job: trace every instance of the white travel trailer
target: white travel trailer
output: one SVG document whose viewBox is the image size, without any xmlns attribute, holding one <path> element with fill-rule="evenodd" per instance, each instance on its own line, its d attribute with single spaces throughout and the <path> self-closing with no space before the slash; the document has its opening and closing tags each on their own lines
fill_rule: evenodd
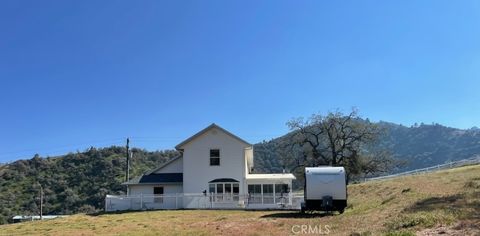
<svg viewBox="0 0 480 236">
<path fill-rule="evenodd" d="M 347 205 L 346 173 L 344 167 L 306 167 L 305 172 L 304 201 L 302 204 L 301 209 L 302 213 L 306 211 L 320 210 L 321 211 L 338 211 L 342 214 Z"/>
</svg>

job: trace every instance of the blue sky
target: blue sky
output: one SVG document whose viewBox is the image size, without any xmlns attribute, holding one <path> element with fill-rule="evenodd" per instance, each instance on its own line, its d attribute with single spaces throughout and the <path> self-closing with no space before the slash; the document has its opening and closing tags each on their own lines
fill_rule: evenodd
<svg viewBox="0 0 480 236">
<path fill-rule="evenodd" d="M 480 1 L 186 1 L 63 1 L 0 1 L 0 162 L 32 157 L 35 153 L 53 155 L 84 149 L 89 146 L 123 145 L 125 137 L 132 137 L 132 145 L 152 150 L 170 148 L 197 131 L 214 122 L 253 143 L 281 135 L 289 131 L 285 125 L 290 118 L 339 109 L 347 111 L 356 106 L 362 115 L 376 121 L 383 120 L 409 125 L 418 122 L 436 122 L 450 126 L 464 128 L 480 125 Z"/>
</svg>

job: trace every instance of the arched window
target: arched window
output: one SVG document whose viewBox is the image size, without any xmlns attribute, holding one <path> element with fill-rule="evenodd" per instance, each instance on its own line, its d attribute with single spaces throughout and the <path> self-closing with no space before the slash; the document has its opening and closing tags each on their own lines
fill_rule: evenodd
<svg viewBox="0 0 480 236">
<path fill-rule="evenodd" d="M 220 202 L 227 202 L 238 201 L 239 199 L 239 181 L 229 178 L 223 178 L 219 179 L 216 179 L 209 182 L 209 193 L 211 197 L 211 201 Z"/>
</svg>

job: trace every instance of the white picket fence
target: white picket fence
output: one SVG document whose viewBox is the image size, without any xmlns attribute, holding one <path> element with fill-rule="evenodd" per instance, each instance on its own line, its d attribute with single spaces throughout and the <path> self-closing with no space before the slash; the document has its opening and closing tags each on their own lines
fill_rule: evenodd
<svg viewBox="0 0 480 236">
<path fill-rule="evenodd" d="M 176 194 L 163 194 L 155 195 L 151 194 L 129 195 L 107 195 L 105 199 L 105 211 L 109 212 L 114 211 L 139 210 L 176 209 L 300 209 L 301 202 L 303 201 L 303 195 L 291 193 L 279 196 L 258 194 L 256 195 L 220 194 L 187 194 L 180 193 Z"/>
<path fill-rule="evenodd" d="M 425 168 L 418 169 L 390 175 L 375 177 L 369 178 L 365 178 L 364 180 L 365 182 L 369 181 L 387 179 L 402 176 L 412 175 L 430 172 L 444 169 L 448 169 L 458 167 L 469 165 L 480 164 L 480 156 L 478 156 L 468 159 L 460 160 L 434 166 Z"/>
</svg>

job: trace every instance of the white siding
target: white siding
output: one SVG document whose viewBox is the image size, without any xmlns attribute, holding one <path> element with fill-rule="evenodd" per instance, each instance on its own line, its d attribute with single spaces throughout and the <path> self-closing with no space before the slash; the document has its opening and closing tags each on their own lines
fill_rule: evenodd
<svg viewBox="0 0 480 236">
<path fill-rule="evenodd" d="M 208 182 L 215 179 L 222 178 L 232 178 L 238 180 L 240 188 L 239 190 L 240 194 L 245 194 L 245 148 L 250 147 L 218 129 L 214 128 L 191 141 L 184 146 L 183 161 L 184 178 L 183 187 L 184 193 L 201 193 L 205 190 L 208 190 Z M 220 166 L 210 166 L 210 149 L 220 149 Z M 185 202 L 185 207 L 189 207 L 188 202 Z"/>
<path fill-rule="evenodd" d="M 171 162 L 167 165 L 156 171 L 155 173 L 183 173 L 183 158 L 179 158 Z"/>
<path fill-rule="evenodd" d="M 175 194 L 182 193 L 183 188 L 181 184 L 175 185 L 134 185 L 130 186 L 130 195 L 145 195 L 141 199 L 142 208 L 151 209 L 175 209 L 182 208 L 183 204 L 180 198 L 176 200 Z M 153 196 L 153 187 L 164 187 L 164 193 L 165 197 L 161 203 L 155 202 Z"/>
<path fill-rule="evenodd" d="M 164 194 L 168 194 L 181 193 L 183 188 L 181 184 L 177 184 L 175 185 L 133 185 L 129 186 L 130 190 L 130 195 L 138 195 L 142 194 L 147 195 L 153 194 L 153 188 L 156 187 L 164 187 Z"/>
</svg>

